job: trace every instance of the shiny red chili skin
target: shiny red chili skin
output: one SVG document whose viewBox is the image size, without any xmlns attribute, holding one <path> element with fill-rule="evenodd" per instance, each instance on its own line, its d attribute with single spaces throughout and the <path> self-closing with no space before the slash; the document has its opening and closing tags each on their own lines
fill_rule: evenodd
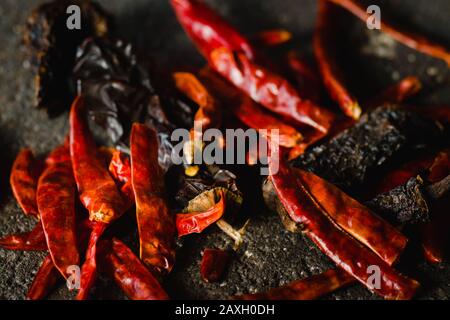
<svg viewBox="0 0 450 320">
<path fill-rule="evenodd" d="M 0 247 L 4 249 L 10 250 L 31 251 L 43 251 L 47 250 L 47 245 L 44 232 L 41 223 L 39 223 L 29 232 L 23 233 L 6 236 L 0 239 Z"/>
<path fill-rule="evenodd" d="M 388 299 L 411 299 L 419 285 L 416 281 L 399 274 L 375 254 L 345 233 L 326 216 L 318 204 L 311 196 L 289 167 L 280 159 L 278 167 L 273 157 L 269 157 L 269 169 L 271 173 L 276 172 L 276 174 L 271 174 L 270 178 L 281 202 L 293 221 L 299 225 L 304 234 L 310 238 L 331 260 L 358 280 L 370 290 Z M 378 266 L 381 276 L 379 289 L 370 285 L 368 267 L 373 265 Z"/>
<path fill-rule="evenodd" d="M 54 266 L 52 258 L 49 254 L 44 260 L 41 265 L 26 296 L 27 300 L 40 300 L 45 298 L 55 286 L 59 279 L 61 279 L 61 276 L 58 270 Z"/>
<path fill-rule="evenodd" d="M 113 238 L 110 245 L 104 250 L 103 263 L 107 273 L 114 279 L 116 283 L 131 300 L 168 300 L 169 298 L 167 294 L 160 284 L 157 279 L 142 263 L 124 243 L 117 239 Z"/>
<path fill-rule="evenodd" d="M 76 188 L 72 168 L 69 145 L 63 145 L 55 150 L 53 155 L 49 157 L 58 160 L 48 165 L 41 175 L 38 182 L 37 195 L 37 202 L 40 214 L 41 220 L 47 243 L 51 256 L 56 267 L 64 277 L 67 277 L 67 267 L 74 265 L 78 265 L 80 260 L 77 243 L 76 230 L 76 221 L 75 206 Z"/>
<path fill-rule="evenodd" d="M 74 176 L 78 189 L 80 200 L 89 212 L 90 219 L 106 223 L 110 223 L 122 215 L 126 209 L 126 204 L 107 168 L 103 158 L 94 141 L 88 126 L 83 98 L 77 97 L 73 103 L 70 114 L 70 151 Z"/>
<path fill-rule="evenodd" d="M 226 250 L 216 249 L 212 249 L 208 248 L 204 250 L 200 268 L 200 273 L 203 281 L 210 283 L 216 282 L 220 280 L 229 264 L 231 257 L 231 252 Z"/>
<path fill-rule="evenodd" d="M 163 274 L 171 271 L 175 260 L 175 221 L 174 216 L 170 213 L 165 199 L 164 180 L 163 172 L 158 163 L 158 139 L 155 131 L 142 124 L 135 123 L 132 128 L 130 144 L 131 154 L 131 173 L 132 185 L 134 192 L 136 204 L 136 215 L 139 233 L 140 243 L 140 257 L 144 262 L 148 266 Z"/>
<path fill-rule="evenodd" d="M 36 202 L 36 193 L 37 183 L 40 173 L 42 170 L 42 165 L 34 156 L 31 150 L 27 149 L 23 149 L 16 158 L 11 169 L 10 183 L 14 196 L 25 214 L 39 218 L 39 214 Z"/>
</svg>

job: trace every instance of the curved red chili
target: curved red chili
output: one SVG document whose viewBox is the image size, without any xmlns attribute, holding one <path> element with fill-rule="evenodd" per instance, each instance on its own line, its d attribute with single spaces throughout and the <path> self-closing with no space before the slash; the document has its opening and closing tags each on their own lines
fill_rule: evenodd
<svg viewBox="0 0 450 320">
<path fill-rule="evenodd" d="M 265 292 L 253 294 L 247 294 L 233 297 L 234 300 L 313 300 L 321 297 L 345 286 L 355 281 L 354 278 L 342 269 L 330 269 L 320 274 L 314 275 L 310 277 L 292 282 L 279 288 L 273 288 Z"/>
<path fill-rule="evenodd" d="M 270 71 L 263 67 L 256 64 L 247 58 L 244 54 L 237 52 L 233 52 L 226 48 L 219 48 L 212 52 L 210 58 L 210 63 L 214 70 L 216 71 L 249 96 L 256 102 L 267 108 L 267 109 L 284 117 L 300 125 L 308 125 L 320 131 L 324 132 L 328 131 L 334 118 L 333 114 L 329 111 L 320 107 L 311 101 L 302 99 L 291 84 L 286 80 L 277 74 Z"/>
<path fill-rule="evenodd" d="M 84 263 L 81 270 L 80 281 L 80 289 L 77 294 L 76 300 L 86 300 L 89 296 L 90 291 L 94 284 L 96 279 L 97 273 L 97 244 L 99 239 L 105 231 L 107 224 L 101 222 L 95 221 L 93 223 L 92 230 L 90 235 Z"/>
<path fill-rule="evenodd" d="M 269 161 L 270 172 L 278 167 L 277 173 L 269 176 L 281 202 L 291 218 L 295 223 L 299 224 L 305 235 L 309 237 L 319 248 L 325 254 L 340 267 L 349 273 L 369 289 L 388 299 L 411 299 L 419 285 L 416 281 L 399 274 L 375 254 L 342 231 L 328 218 L 319 205 L 309 193 L 290 168 L 280 159 L 278 166 L 270 156 Z M 371 273 L 366 272 L 370 266 L 376 266 L 380 273 L 380 287 L 372 286 L 370 279 Z"/>
<path fill-rule="evenodd" d="M 57 269 L 54 266 L 53 261 L 51 255 L 47 255 L 41 265 L 39 269 L 27 294 L 26 298 L 30 300 L 39 300 L 44 299 L 55 286 L 61 276 Z"/>
<path fill-rule="evenodd" d="M 32 151 L 28 149 L 22 149 L 14 161 L 11 171 L 10 183 L 14 196 L 25 214 L 34 216 L 38 218 L 39 214 L 36 202 L 36 193 L 37 183 L 42 166 L 34 157 Z"/>
<path fill-rule="evenodd" d="M 262 47 L 271 47 L 280 45 L 289 42 L 292 38 L 292 33 L 287 30 L 283 29 L 274 29 L 272 30 L 266 30 L 259 32 L 252 37 L 252 42 Z"/>
<path fill-rule="evenodd" d="M 425 37 L 411 32 L 407 32 L 399 29 L 383 18 L 380 22 L 381 26 L 381 31 L 386 33 L 396 40 L 413 49 L 433 57 L 444 60 L 450 67 L 450 50 L 429 40 Z M 344 8 L 366 23 L 368 15 L 366 7 L 354 0 L 328 0 Z"/>
<path fill-rule="evenodd" d="M 54 150 L 54 155 L 50 155 L 50 158 L 59 159 L 46 167 L 38 182 L 37 195 L 37 202 L 40 214 L 43 229 L 45 234 L 48 247 L 55 266 L 65 278 L 68 266 L 79 265 L 79 254 L 77 246 L 76 231 L 75 202 L 76 190 L 71 161 L 69 146 L 64 145 Z"/>
<path fill-rule="evenodd" d="M 86 120 L 84 101 L 81 97 L 77 97 L 72 106 L 70 114 L 70 151 L 74 176 L 78 189 L 80 200 L 89 212 L 90 219 L 103 222 L 108 223 L 116 219 L 122 215 L 126 209 L 126 205 L 114 181 L 110 175 L 103 159 L 95 144 Z"/>
<path fill-rule="evenodd" d="M 367 104 L 367 109 L 374 108 L 387 103 L 398 103 L 403 101 L 407 99 L 415 94 L 421 90 L 422 86 L 421 82 L 416 76 L 410 76 L 406 77 L 397 83 L 387 88 L 375 97 L 371 99 Z"/>
<path fill-rule="evenodd" d="M 320 0 L 319 3 L 318 15 L 313 44 L 315 56 L 325 85 L 332 99 L 335 100 L 346 115 L 358 120 L 362 112 L 357 100 L 353 97 L 346 86 L 339 68 L 334 58 L 335 53 L 330 47 L 334 40 L 336 27 L 334 25 L 335 16 L 332 5 L 325 0 Z"/>
<path fill-rule="evenodd" d="M 176 215 L 176 224 L 178 232 L 179 237 L 193 233 L 200 233 L 206 228 L 212 224 L 218 221 L 223 215 L 225 211 L 225 196 L 223 191 L 220 191 L 220 200 L 213 206 L 207 210 L 203 212 L 180 213 Z"/>
<path fill-rule="evenodd" d="M 175 249 L 174 245 L 175 229 L 174 217 L 170 213 L 166 202 L 164 198 L 164 179 L 163 172 L 159 166 L 158 161 L 158 139 L 155 131 L 142 124 L 135 123 L 132 128 L 130 143 L 131 153 L 131 169 L 132 185 L 134 192 L 136 204 L 136 214 L 138 226 L 140 242 L 140 257 L 146 265 L 155 269 L 160 273 L 170 272 L 173 266 L 175 258 Z"/>
<path fill-rule="evenodd" d="M 43 251 L 47 250 L 47 245 L 44 232 L 41 223 L 38 223 L 32 230 L 32 231 L 20 234 L 17 234 L 6 236 L 0 239 L 0 247 L 4 249 L 10 250 L 33 251 Z"/>
<path fill-rule="evenodd" d="M 168 300 L 169 297 L 153 274 L 149 271 L 133 253 L 124 243 L 114 237 L 111 242 L 111 248 L 105 252 L 104 259 L 104 263 L 108 273 L 129 298 L 135 300 Z"/>
<path fill-rule="evenodd" d="M 396 229 L 387 222 L 375 214 L 369 209 L 358 202 L 330 183 L 312 173 L 297 169 L 292 169 L 296 175 L 304 185 L 306 189 L 317 202 L 323 208 L 323 212 L 330 216 L 333 221 L 348 233 L 369 248 L 387 263 L 391 265 L 397 260 L 403 251 L 408 241 L 408 239 Z"/>
<path fill-rule="evenodd" d="M 170 0 L 178 19 L 186 32 L 194 41 L 198 48 L 205 57 L 209 57 L 213 50 L 221 47 L 225 47 L 231 50 L 244 52 L 248 58 L 252 59 L 255 57 L 255 53 L 248 40 L 227 23 L 224 19 L 202 2 L 197 0 Z"/>
</svg>

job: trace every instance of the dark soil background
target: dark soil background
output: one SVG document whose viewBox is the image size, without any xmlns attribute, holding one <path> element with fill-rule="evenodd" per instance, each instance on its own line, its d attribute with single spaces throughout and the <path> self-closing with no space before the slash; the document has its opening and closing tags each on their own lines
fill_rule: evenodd
<svg viewBox="0 0 450 320">
<path fill-rule="evenodd" d="M 321 272 L 333 265 L 311 243 L 300 236 L 286 232 L 275 214 L 247 205 L 244 214 L 251 217 L 244 244 L 235 257 L 223 281 L 216 284 L 206 284 L 200 279 L 199 266 L 202 250 L 207 247 L 226 248 L 231 246 L 230 240 L 214 226 L 204 234 L 187 239 L 179 251 L 175 271 L 166 279 L 165 287 L 173 298 L 206 299 L 226 298 L 232 295 L 260 291 Z M 68 128 L 67 113 L 50 120 L 45 113 L 32 108 L 33 79 L 21 41 L 22 28 L 26 18 L 33 7 L 43 1 L 21 0 L 1 0 L 0 5 L 0 165 L 0 236 L 30 230 L 36 221 L 24 216 L 12 196 L 8 183 L 10 167 L 15 156 L 22 147 L 30 147 L 37 154 L 43 156 L 62 141 Z M 416 74 L 426 83 L 426 90 L 414 101 L 418 104 L 450 104 L 450 91 L 449 70 L 445 64 L 417 53 L 374 31 L 368 31 L 363 24 L 349 16 L 351 26 L 343 37 L 343 62 L 355 93 L 362 99 L 407 75 Z M 181 66 L 202 64 L 203 60 L 180 28 L 166 0 L 104 0 L 99 2 L 116 17 L 119 34 L 136 45 L 141 52 L 152 57 L 160 65 Z M 287 28 L 295 35 L 294 44 L 307 54 L 311 54 L 311 40 L 316 10 L 316 0 L 216 0 L 209 3 L 246 34 L 269 28 Z M 450 47 L 449 17 L 450 4 L 449 0 L 391 0 L 387 1 L 374 1 L 382 7 L 382 16 L 389 15 L 406 28 L 419 31 Z M 23 299 L 45 254 L 0 250 L 0 299 Z M 450 295 L 450 266 L 446 263 L 432 267 L 418 258 L 415 263 L 404 269 L 405 273 L 413 275 L 423 283 L 423 288 L 418 299 L 448 299 Z M 333 299 L 378 299 L 358 284 L 326 297 Z M 107 279 L 99 279 L 93 297 L 102 299 L 124 298 L 119 289 Z M 49 298 L 56 299 L 71 298 L 71 293 L 62 285 Z M 255 203 L 261 201 L 255 196 Z"/>
</svg>

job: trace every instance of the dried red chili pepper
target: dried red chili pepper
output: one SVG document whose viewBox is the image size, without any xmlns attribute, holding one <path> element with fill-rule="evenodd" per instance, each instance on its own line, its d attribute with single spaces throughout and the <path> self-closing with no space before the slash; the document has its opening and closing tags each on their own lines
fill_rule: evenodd
<svg viewBox="0 0 450 320">
<path fill-rule="evenodd" d="M 174 9 L 178 19 L 186 32 L 194 41 L 198 48 L 205 57 L 209 57 L 210 53 L 215 49 L 221 47 L 225 47 L 231 50 L 244 52 L 248 58 L 252 59 L 255 57 L 255 53 L 250 43 L 221 17 L 217 13 L 200 1 L 196 0 L 171 0 L 171 4 Z"/>
<path fill-rule="evenodd" d="M 286 60 L 289 71 L 294 75 L 296 81 L 296 85 L 300 94 L 306 98 L 315 101 L 319 101 L 320 97 L 321 87 L 321 81 L 317 75 L 319 73 L 313 68 L 301 57 L 297 51 L 292 50 L 287 53 Z"/>
<path fill-rule="evenodd" d="M 329 219 L 318 204 L 295 175 L 280 158 L 278 167 L 273 157 L 269 157 L 269 170 L 279 169 L 275 175 L 270 175 L 271 180 L 281 202 L 292 220 L 299 225 L 305 234 L 332 260 L 340 267 L 349 273 L 369 289 L 388 299 L 409 299 L 413 296 L 419 285 L 416 281 L 399 274 L 375 254 L 342 231 Z M 367 273 L 367 268 L 372 265 L 378 266 L 380 273 L 380 284 L 378 288 L 370 284 L 370 273 Z"/>
<path fill-rule="evenodd" d="M 11 171 L 10 183 L 14 196 L 25 214 L 39 218 L 39 214 L 36 202 L 36 192 L 37 182 L 42 166 L 40 162 L 34 158 L 32 151 L 28 149 L 22 149 L 14 161 Z"/>
<path fill-rule="evenodd" d="M 427 180 L 432 183 L 437 182 L 443 179 L 449 174 L 450 174 L 450 150 L 446 150 L 441 152 L 435 157 L 435 158 L 428 171 Z"/>
<path fill-rule="evenodd" d="M 355 200 L 333 185 L 312 173 L 298 169 L 292 169 L 293 171 L 303 184 L 305 188 L 323 209 L 324 212 L 338 225 L 344 230 L 363 244 L 369 248 L 387 263 L 391 265 L 399 258 L 408 241 L 407 238 L 387 222 L 376 215 L 369 209 Z"/>
<path fill-rule="evenodd" d="M 201 262 L 200 272 L 202 279 L 206 282 L 210 283 L 217 282 L 222 276 L 231 258 L 231 252 L 226 250 L 218 249 L 212 249 L 208 248 L 204 250 L 203 255 Z"/>
<path fill-rule="evenodd" d="M 388 34 L 396 40 L 413 49 L 436 58 L 444 60 L 450 67 L 450 51 L 446 48 L 429 40 L 425 37 L 414 33 L 401 30 L 383 18 L 380 22 L 382 31 Z M 366 10 L 366 7 L 354 0 L 328 0 L 344 8 L 363 21 L 366 22 L 369 15 Z"/>
<path fill-rule="evenodd" d="M 41 223 L 39 223 L 29 232 L 23 233 L 6 236 L 0 239 L 0 247 L 4 249 L 10 250 L 31 251 L 43 251 L 47 250 L 47 245 L 44 232 L 43 231 Z"/>
<path fill-rule="evenodd" d="M 111 158 L 109 165 L 109 171 L 119 185 L 121 193 L 124 195 L 128 202 L 127 208 L 131 206 L 134 202 L 134 195 L 131 183 L 131 166 L 129 157 L 122 152 L 118 150 L 113 150 Z"/>
<path fill-rule="evenodd" d="M 84 102 L 81 97 L 77 97 L 72 106 L 70 114 L 70 151 L 74 175 L 80 196 L 80 200 L 89 212 L 90 219 L 107 223 L 111 222 L 121 216 L 124 212 L 126 207 L 125 202 L 120 193 L 114 181 L 108 171 L 101 155 L 96 146 L 89 129 L 86 119 Z"/>
<path fill-rule="evenodd" d="M 331 112 L 320 107 L 311 101 L 302 99 L 290 83 L 280 76 L 254 63 L 241 53 L 235 53 L 226 48 L 219 48 L 212 52 L 210 58 L 210 63 L 214 70 L 215 70 L 258 103 L 265 107 L 269 110 L 282 116 L 287 119 L 291 120 L 300 125 L 308 125 L 320 131 L 325 132 L 329 130 L 333 117 Z"/>
<path fill-rule="evenodd" d="M 336 60 L 334 58 L 334 50 L 330 48 L 334 42 L 336 26 L 334 25 L 335 15 L 332 5 L 325 0 L 320 0 L 319 3 L 318 15 L 313 44 L 315 56 L 325 85 L 332 99 L 335 100 L 346 115 L 358 120 L 362 112 L 357 100 L 352 96 L 346 85 Z"/>
<path fill-rule="evenodd" d="M 174 238 L 175 234 L 175 229 L 174 218 L 169 211 L 167 204 L 164 198 L 164 181 L 163 172 L 159 166 L 158 161 L 158 140 L 155 131 L 142 124 L 135 123 L 132 128 L 130 144 L 131 148 L 131 167 L 132 185 L 134 192 L 136 203 L 136 212 L 140 242 L 140 257 L 146 265 L 153 268 L 159 273 L 166 273 L 170 272 L 173 266 L 175 258 Z"/>
<path fill-rule="evenodd" d="M 299 144 L 303 137 L 300 132 L 299 132 L 293 127 L 280 120 L 263 110 L 250 99 L 246 97 L 244 97 L 241 104 L 236 105 L 238 106 L 232 110 L 239 120 L 249 127 L 258 130 L 263 129 L 267 130 L 268 138 L 270 138 L 271 130 L 274 129 L 278 129 L 279 141 L 280 146 L 290 148 Z"/>
<path fill-rule="evenodd" d="M 281 287 L 271 289 L 266 292 L 251 294 L 247 294 L 233 297 L 234 300 L 311 300 L 319 298 L 351 283 L 355 282 L 354 278 L 342 269 L 331 269 L 322 273 L 303 279 L 295 281 Z"/>
<path fill-rule="evenodd" d="M 374 108 L 380 105 L 388 103 L 399 103 L 407 99 L 415 94 L 421 90 L 422 86 L 421 82 L 416 76 L 410 76 L 406 77 L 399 82 L 387 88 L 375 97 L 371 99 L 366 105 L 367 108 Z"/>
<path fill-rule="evenodd" d="M 252 37 L 252 42 L 262 47 L 271 47 L 280 45 L 289 42 L 292 38 L 292 33 L 284 29 L 275 29 L 271 30 L 267 30 L 259 32 Z"/>
<path fill-rule="evenodd" d="M 92 230 L 90 235 L 87 249 L 86 254 L 85 261 L 82 266 L 80 278 L 80 289 L 77 294 L 76 300 L 86 300 L 93 285 L 95 281 L 97 272 L 97 243 L 99 239 L 102 235 L 107 227 L 107 224 L 102 222 L 96 221 L 93 223 Z"/>
<path fill-rule="evenodd" d="M 77 246 L 76 233 L 75 198 L 76 192 L 70 155 L 69 145 L 63 145 L 55 150 L 49 157 L 58 160 L 47 166 L 43 173 L 42 173 L 38 182 L 37 195 L 37 203 L 48 247 L 55 266 L 64 277 L 67 277 L 66 271 L 69 266 L 79 264 L 79 254 Z"/>
<path fill-rule="evenodd" d="M 176 215 L 176 224 L 178 232 L 179 237 L 189 234 L 194 233 L 201 233 L 205 228 L 218 221 L 223 215 L 225 211 L 225 195 L 223 191 L 219 191 L 220 199 L 215 205 L 211 207 L 207 210 L 202 212 L 180 213 Z"/>
<path fill-rule="evenodd" d="M 165 300 L 169 299 L 167 294 L 154 276 L 142 263 L 124 243 L 114 237 L 111 241 L 111 248 L 107 250 L 103 260 L 108 274 L 114 279 L 117 284 L 125 293 L 130 299 L 137 300 Z"/>
<path fill-rule="evenodd" d="M 38 271 L 28 292 L 26 298 L 30 300 L 39 300 L 45 298 L 53 288 L 57 282 L 60 278 L 60 274 L 54 266 L 53 261 L 51 255 L 47 255 L 41 265 Z"/>
</svg>

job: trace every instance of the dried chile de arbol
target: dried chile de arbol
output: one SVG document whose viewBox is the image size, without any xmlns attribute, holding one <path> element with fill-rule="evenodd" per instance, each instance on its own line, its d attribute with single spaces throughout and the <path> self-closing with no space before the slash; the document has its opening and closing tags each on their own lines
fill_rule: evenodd
<svg viewBox="0 0 450 320">
<path fill-rule="evenodd" d="M 293 166 L 305 169 L 312 172 L 347 191 L 355 189 L 376 173 L 378 169 L 406 150 L 414 150 L 435 143 L 441 136 L 441 129 L 436 123 L 414 112 L 392 105 L 379 107 L 363 115 L 357 124 L 339 134 L 328 142 L 312 148 L 292 161 Z"/>
<path fill-rule="evenodd" d="M 58 281 L 61 277 L 60 273 L 54 266 L 52 258 L 50 253 L 43 261 L 34 279 L 32 284 L 27 293 L 26 298 L 30 300 L 40 300 L 45 298 L 54 287 Z"/>
<path fill-rule="evenodd" d="M 273 288 L 265 292 L 251 294 L 247 294 L 233 297 L 234 300 L 311 300 L 319 298 L 355 281 L 354 278 L 342 269 L 330 269 L 320 274 L 314 275 L 310 277 L 292 282 L 286 285 L 277 288 Z"/>
<path fill-rule="evenodd" d="M 203 281 L 210 283 L 216 282 L 220 280 L 224 273 L 233 254 L 229 251 L 220 249 L 214 249 L 206 248 L 203 252 L 200 269 L 200 273 Z"/>
<path fill-rule="evenodd" d="M 327 132 L 331 124 L 333 117 L 332 113 L 307 100 L 302 99 L 293 87 L 281 76 L 257 64 L 253 60 L 255 55 L 253 50 L 246 40 L 234 29 L 202 2 L 195 0 L 173 0 L 171 2 L 180 23 L 207 60 L 212 68 L 258 103 L 270 110 L 301 125 L 309 125 L 320 131 Z"/>
<path fill-rule="evenodd" d="M 138 227 L 140 243 L 140 257 L 146 265 L 152 268 L 162 274 L 169 273 L 173 266 L 175 258 L 175 249 L 174 245 L 175 229 L 175 223 L 174 218 L 170 212 L 165 199 L 165 193 L 163 173 L 158 163 L 158 141 L 155 131 L 142 124 L 135 123 L 132 128 L 131 139 L 130 143 L 131 149 L 131 171 L 132 185 L 134 192 L 136 203 L 136 215 Z"/>
<path fill-rule="evenodd" d="M 76 192 L 69 147 L 67 143 L 54 150 L 50 158 L 59 160 L 46 167 L 39 179 L 37 191 L 37 202 L 40 214 L 42 225 L 45 235 L 49 251 L 55 266 L 65 278 L 67 275 L 67 267 L 79 264 L 79 254 L 77 246 L 76 231 L 75 200 Z"/>
<path fill-rule="evenodd" d="M 434 43 L 425 37 L 415 33 L 403 31 L 386 19 L 384 18 L 380 20 L 381 27 L 381 31 L 386 33 L 396 40 L 413 49 L 436 58 L 444 60 L 450 67 L 450 50 L 438 44 Z M 355 0 L 328 0 L 344 8 L 360 19 L 365 22 L 367 21 L 368 14 L 364 5 Z"/>
<path fill-rule="evenodd" d="M 336 21 L 337 15 L 334 6 L 325 0 L 320 0 L 319 5 L 316 29 L 314 35 L 314 51 L 316 58 L 325 86 L 333 99 L 335 100 L 346 115 L 355 119 L 359 119 L 362 111 L 356 99 L 351 94 L 345 83 L 344 78 L 335 58 L 336 35 L 339 31 Z"/>
<path fill-rule="evenodd" d="M 42 228 L 42 224 L 38 223 L 30 232 L 26 232 L 24 233 L 11 235 L 0 238 L 0 247 L 4 249 L 10 250 L 31 251 L 43 251 L 47 250 L 47 245 L 44 232 Z"/>
<path fill-rule="evenodd" d="M 269 176 L 281 203 L 292 220 L 299 225 L 303 233 L 307 236 L 335 263 L 353 276 L 370 290 L 377 293 L 387 299 L 411 299 L 419 285 L 416 281 L 399 274 L 375 254 L 340 229 L 324 214 L 323 210 L 306 189 L 299 179 L 295 177 L 295 173 L 280 159 L 277 173 Z M 381 282 L 379 287 L 371 285 L 368 277 L 367 268 L 371 265 L 376 265 L 380 268 L 381 276 Z M 269 167 L 272 171 L 274 166 L 272 157 L 269 157 Z"/>
<path fill-rule="evenodd" d="M 322 208 L 325 213 L 340 227 L 374 252 L 387 263 L 391 265 L 399 258 L 408 241 L 406 237 L 384 220 L 380 218 L 369 209 L 352 198 L 333 185 L 324 180 L 312 173 L 293 168 L 292 170 L 301 181 L 306 189 Z"/>
<path fill-rule="evenodd" d="M 90 1 L 84 0 L 70 1 L 66 0 L 50 1 L 39 6 L 28 16 L 24 38 L 24 42 L 30 49 L 32 64 L 36 68 L 35 85 L 35 91 L 36 107 L 45 109 L 51 114 L 58 113 L 69 105 L 73 96 L 69 79 L 75 59 L 76 47 L 89 37 L 102 36 L 109 34 L 111 27 L 111 19 L 100 6 Z M 72 5 L 79 5 L 81 14 L 81 29 L 68 29 L 67 24 L 68 19 L 67 8 Z"/>
<path fill-rule="evenodd" d="M 169 300 L 168 296 L 156 278 L 142 263 L 124 243 L 114 237 L 103 251 L 103 264 L 106 272 L 114 279 L 116 283 L 131 300 Z"/>
<path fill-rule="evenodd" d="M 39 218 L 39 214 L 36 202 L 36 193 L 37 183 L 42 167 L 41 163 L 36 159 L 35 159 L 31 150 L 27 149 L 22 149 L 14 161 L 11 171 L 10 183 L 14 196 L 25 214 Z"/>
</svg>

